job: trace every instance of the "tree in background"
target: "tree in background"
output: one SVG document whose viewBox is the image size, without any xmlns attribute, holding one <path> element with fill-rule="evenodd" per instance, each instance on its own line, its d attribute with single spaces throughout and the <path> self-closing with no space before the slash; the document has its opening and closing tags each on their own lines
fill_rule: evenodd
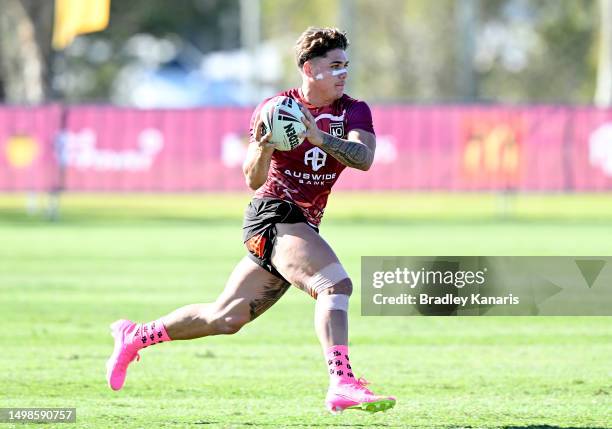
<svg viewBox="0 0 612 429">
<path fill-rule="evenodd" d="M 481 27 L 477 52 L 476 64 L 480 77 L 480 98 L 484 100 L 514 102 L 541 102 L 590 103 L 594 89 L 596 61 L 595 40 L 598 18 L 595 1 L 587 0 L 576 0 L 560 2 L 553 0 L 528 1 L 520 0 L 481 1 L 481 5 L 487 5 L 482 10 Z"/>
<path fill-rule="evenodd" d="M 440 0 L 433 2 L 426 0 L 388 0 L 384 2 L 354 0 L 349 2 L 352 11 L 349 27 L 351 41 L 350 56 L 357 59 L 349 81 L 349 90 L 372 101 L 447 102 L 467 101 L 504 102 L 546 102 L 589 103 L 593 96 L 596 64 L 595 38 L 598 25 L 598 13 L 595 2 L 588 0 L 573 0 L 561 2 L 554 0 Z M 298 0 L 288 0 L 285 8 L 278 8 L 275 0 L 262 0 L 264 38 L 278 38 L 285 47 L 308 25 L 334 25 L 346 28 L 341 0 L 306 5 Z M 290 80 L 294 70 L 291 52 L 285 54 L 285 74 Z M 282 82 L 286 87 L 291 80 Z"/>
<path fill-rule="evenodd" d="M 597 85 L 594 103 L 601 107 L 612 107 L 612 0 L 599 0 L 600 14 L 599 44 L 598 61 Z"/>
<path fill-rule="evenodd" d="M 0 82 L 0 96 L 7 102 L 37 103 L 48 98 L 49 86 L 64 93 L 71 102 L 95 102 L 122 101 L 131 88 L 119 84 L 137 71 L 170 68 L 180 69 L 187 75 L 207 77 L 201 63 L 212 53 L 243 50 L 253 52 L 253 43 L 246 47 L 245 34 L 261 34 L 261 43 L 273 48 L 281 60 L 282 72 L 266 91 L 270 92 L 298 84 L 292 49 L 293 42 L 307 26 L 336 26 L 348 30 L 352 43 L 350 54 L 355 66 L 351 73 L 348 91 L 371 101 L 382 102 L 455 102 L 459 101 L 541 103 L 591 103 L 595 92 L 600 14 L 597 3 L 591 0 L 440 0 L 388 0 L 381 2 L 366 0 L 283 0 L 281 8 L 278 0 L 249 0 L 259 4 L 260 18 L 248 21 L 260 25 L 260 32 L 241 27 L 241 9 L 247 2 L 238 0 L 184 0 L 180 5 L 163 0 L 112 1 L 110 26 L 105 31 L 77 39 L 65 52 L 64 61 L 54 63 L 52 76 L 49 47 L 52 17 L 52 1 L 26 0 L 1 0 L 3 12 L 0 16 Z M 266 65 L 256 64 L 251 68 L 265 74 Z M 250 103 L 256 103 L 262 94 L 256 90 Z M 262 86 L 262 81 L 255 78 L 248 83 Z"/>
<path fill-rule="evenodd" d="M 5 102 L 13 103 L 37 104 L 46 100 L 49 92 L 49 71 L 51 60 L 51 42 L 53 7 L 53 2 L 49 1 L 25 0 L 1 0 L 0 27 L 0 94 Z"/>
</svg>

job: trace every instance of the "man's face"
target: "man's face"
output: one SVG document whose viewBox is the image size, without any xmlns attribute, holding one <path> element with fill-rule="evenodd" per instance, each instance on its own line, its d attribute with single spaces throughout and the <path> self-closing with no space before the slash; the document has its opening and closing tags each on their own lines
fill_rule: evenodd
<svg viewBox="0 0 612 429">
<path fill-rule="evenodd" d="M 344 93 L 344 89 L 348 73 L 347 73 L 349 62 L 345 51 L 340 49 L 336 49 L 328 52 L 325 57 L 317 57 L 310 60 L 312 75 L 311 85 L 319 91 L 324 97 L 336 99 L 341 97 Z"/>
</svg>

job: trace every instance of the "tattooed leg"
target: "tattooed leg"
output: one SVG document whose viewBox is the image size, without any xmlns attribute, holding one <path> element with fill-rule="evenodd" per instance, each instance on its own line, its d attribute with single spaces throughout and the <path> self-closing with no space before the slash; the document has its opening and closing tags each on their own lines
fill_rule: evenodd
<svg viewBox="0 0 612 429">
<path fill-rule="evenodd" d="M 250 315 L 252 321 L 268 309 L 281 298 L 290 286 L 290 283 L 278 278 L 270 280 L 264 287 L 261 296 L 253 299 L 250 303 Z"/>
<path fill-rule="evenodd" d="M 178 309 L 161 319 L 170 337 L 174 340 L 184 340 L 214 335 L 235 333 L 243 326 L 260 315 L 273 305 L 288 290 L 289 284 L 268 272 L 246 257 L 236 266 L 222 293 L 214 303 L 192 304 Z"/>
</svg>

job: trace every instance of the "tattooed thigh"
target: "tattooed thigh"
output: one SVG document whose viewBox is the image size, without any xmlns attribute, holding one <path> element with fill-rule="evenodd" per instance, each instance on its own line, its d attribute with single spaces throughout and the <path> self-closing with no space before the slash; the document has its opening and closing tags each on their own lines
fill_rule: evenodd
<svg viewBox="0 0 612 429">
<path fill-rule="evenodd" d="M 247 323 L 260 315 L 273 305 L 286 291 L 290 287 L 287 282 L 272 274 L 251 260 L 248 256 L 244 256 L 232 272 L 222 292 L 218 297 L 213 306 L 218 318 L 231 318 Z"/>
<path fill-rule="evenodd" d="M 261 289 L 256 296 L 252 298 L 249 304 L 251 321 L 256 318 L 268 309 L 281 298 L 291 285 L 284 280 L 279 278 L 275 278 L 267 281 L 261 285 Z"/>
</svg>

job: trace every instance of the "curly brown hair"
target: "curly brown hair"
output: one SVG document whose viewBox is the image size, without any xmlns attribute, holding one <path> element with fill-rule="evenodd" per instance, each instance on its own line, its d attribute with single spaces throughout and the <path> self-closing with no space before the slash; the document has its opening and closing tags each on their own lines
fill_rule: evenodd
<svg viewBox="0 0 612 429">
<path fill-rule="evenodd" d="M 336 49 L 346 50 L 349 45 L 349 41 L 345 32 L 338 29 L 329 27 L 325 28 L 309 27 L 301 34 L 295 45 L 297 67 L 302 68 L 305 62 L 316 57 L 325 56 L 330 51 Z"/>
</svg>

